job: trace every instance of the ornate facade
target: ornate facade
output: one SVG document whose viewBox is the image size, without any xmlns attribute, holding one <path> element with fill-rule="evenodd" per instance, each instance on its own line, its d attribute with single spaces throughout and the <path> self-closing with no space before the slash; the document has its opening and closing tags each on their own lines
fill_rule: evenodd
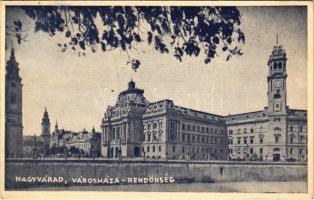
<svg viewBox="0 0 314 200">
<path fill-rule="evenodd" d="M 227 153 L 226 151 L 227 147 L 226 127 L 224 117 L 208 113 L 198 111 L 174 105 L 172 100 L 164 100 L 152 103 L 148 102 L 144 96 L 144 91 L 135 87 L 135 83 L 131 81 L 127 90 L 120 93 L 115 106 L 107 108 L 106 112 L 102 121 L 102 135 L 101 146 L 102 156 L 110 158 L 131 157 L 142 157 L 154 159 L 226 159 Z"/>
<path fill-rule="evenodd" d="M 22 157 L 23 132 L 22 115 L 22 86 L 23 86 L 21 82 L 22 80 L 19 74 L 19 65 L 16 61 L 14 50 L 12 47 L 10 59 L 8 61 L 6 66 L 5 87 L 5 157 Z"/>
</svg>

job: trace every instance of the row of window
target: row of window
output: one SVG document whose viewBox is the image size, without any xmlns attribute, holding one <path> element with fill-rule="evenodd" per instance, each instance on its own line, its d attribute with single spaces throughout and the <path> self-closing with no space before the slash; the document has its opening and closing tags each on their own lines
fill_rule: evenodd
<svg viewBox="0 0 314 200">
<path fill-rule="evenodd" d="M 243 128 L 243 133 L 241 129 L 241 128 L 236 129 L 238 130 L 229 129 L 228 132 L 229 135 L 232 135 L 237 133 L 238 134 L 244 133 L 244 134 L 248 133 L 252 133 L 256 132 L 256 131 L 253 127 L 249 129 L 247 128 Z M 289 130 L 291 131 L 289 132 L 297 131 L 301 132 L 305 131 L 304 127 L 302 126 L 297 127 L 291 126 L 290 126 Z M 259 129 L 259 133 L 262 132 L 263 127 L 261 126 Z M 274 121 L 280 121 L 280 118 L 274 118 Z"/>
<path fill-rule="evenodd" d="M 207 148 L 196 146 L 188 147 L 182 146 L 181 149 L 181 153 L 216 153 L 214 154 L 220 153 L 224 153 L 223 148 L 218 149 L 214 148 Z M 145 153 L 154 152 L 152 153 L 157 152 L 157 148 L 158 148 L 158 152 L 161 152 L 161 145 L 149 145 L 151 146 L 142 147 L 142 151 Z M 175 147 L 177 146 L 172 146 L 172 152 L 175 153 L 179 150 Z"/>
<path fill-rule="evenodd" d="M 143 146 L 142 149 L 142 150 L 145 154 L 145 152 L 156 152 L 158 147 L 158 152 L 161 152 L 161 145 L 156 146 L 154 145 L 151 146 L 146 146 L 146 150 Z"/>
<path fill-rule="evenodd" d="M 152 122 L 148 123 L 150 122 L 143 124 L 143 129 L 146 130 L 146 129 L 148 130 L 155 129 L 159 129 L 157 128 L 162 129 L 163 127 L 163 122 L 159 121 L 161 122 Z"/>
<path fill-rule="evenodd" d="M 248 137 L 243 137 L 243 145 L 244 144 L 248 144 L 249 141 L 250 144 L 254 144 L 254 140 L 255 136 L 252 136 Z M 242 138 L 242 137 L 237 137 L 237 144 L 241 144 Z M 259 143 L 263 143 L 264 142 L 264 138 L 262 137 L 259 138 Z M 234 144 L 233 137 L 231 140 L 230 138 L 228 144 L 232 144 L 230 145 Z"/>
<path fill-rule="evenodd" d="M 235 153 L 231 147 L 228 151 L 229 154 L 237 153 L 235 154 L 241 154 L 241 149 L 242 148 L 238 147 L 235 149 Z M 247 152 L 247 148 L 243 148 L 243 154 L 248 154 L 248 153 L 252 155 L 253 153 L 254 155 L 254 148 L 249 148 L 249 152 Z M 263 148 L 260 148 L 259 150 L 259 154 L 262 155 L 263 153 Z"/>
<path fill-rule="evenodd" d="M 123 131 L 123 136 L 120 132 L 112 132 L 110 136 L 110 139 L 113 140 L 120 139 L 124 139 L 125 141 L 126 137 L 126 133 L 124 132 Z M 105 137 L 104 138 L 105 140 Z"/>
<path fill-rule="evenodd" d="M 183 133 L 182 136 L 182 141 L 185 142 L 191 142 L 195 143 L 195 142 L 199 143 L 216 144 L 224 144 L 224 137 L 206 136 L 197 135 L 185 133 Z M 157 134 L 157 132 L 152 133 L 154 134 L 146 133 L 148 134 L 143 134 L 143 141 L 149 142 L 158 141 L 159 141 L 162 134 L 161 133 Z M 170 140 L 174 140 L 177 139 L 176 134 L 172 133 L 170 133 L 169 136 Z"/>
<path fill-rule="evenodd" d="M 224 144 L 224 137 L 207 136 L 196 135 L 185 133 L 183 133 L 182 136 L 182 141 L 185 142 L 190 142 L 205 143 L 210 144 Z"/>
<path fill-rule="evenodd" d="M 250 138 L 246 137 L 243 137 L 243 144 L 254 144 L 254 139 L 255 137 L 253 136 L 248 137 Z M 280 137 L 280 135 L 274 135 L 274 137 L 275 143 L 279 143 Z M 241 144 L 242 140 L 242 137 L 237 137 L 237 144 Z M 264 138 L 262 137 L 259 138 L 259 143 L 264 143 Z M 233 139 L 229 139 L 228 144 L 234 144 L 234 143 Z"/>
<path fill-rule="evenodd" d="M 148 134 L 143 134 L 143 136 L 142 140 L 145 141 L 149 142 L 154 141 L 155 141 L 159 140 L 162 134 L 161 131 L 158 135 L 155 131 L 153 134 L 147 133 Z"/>
<path fill-rule="evenodd" d="M 241 154 L 241 147 L 237 147 L 235 150 L 235 153 L 231 147 L 228 151 L 229 154 L 237 153 L 235 154 Z M 307 148 L 299 148 L 299 154 L 307 154 Z M 292 154 L 293 156 L 294 152 L 295 149 L 294 148 L 290 148 L 289 152 L 291 156 Z M 249 154 L 254 154 L 255 152 L 254 153 L 254 148 L 249 148 Z M 243 154 L 247 154 L 248 152 L 247 153 L 247 148 L 243 148 Z M 263 153 L 263 148 L 260 148 L 259 150 L 259 154 L 262 155 Z"/>
<path fill-rule="evenodd" d="M 291 131 L 289 132 L 297 131 L 301 132 L 305 131 L 305 128 L 303 126 L 295 127 L 291 125 L 289 129 Z"/>
<path fill-rule="evenodd" d="M 241 128 L 236 129 L 238 130 L 229 129 L 228 132 L 229 135 L 238 134 L 244 133 L 245 134 L 250 133 L 254 133 L 256 132 L 254 128 L 249 128 L 251 129 L 245 128 L 243 129 L 243 133 L 241 129 Z M 263 129 L 262 125 L 259 129 L 258 133 L 261 133 Z"/>
<path fill-rule="evenodd" d="M 306 149 L 300 148 L 299 149 L 299 154 L 303 154 L 306 153 L 307 155 L 307 147 Z M 294 150 L 294 148 L 290 148 L 290 153 L 289 151 L 290 155 L 293 155 L 294 153 L 295 148 Z"/>
<path fill-rule="evenodd" d="M 305 136 L 301 135 L 299 137 L 299 143 L 303 144 L 306 144 L 307 143 L 306 138 Z M 290 143 L 298 143 L 298 142 L 294 140 L 295 138 L 296 137 L 292 135 L 291 137 L 290 135 Z"/>
<path fill-rule="evenodd" d="M 183 122 L 182 126 L 182 130 L 193 131 L 201 132 L 202 133 L 206 133 L 217 134 L 221 133 L 219 134 L 224 134 L 224 130 L 222 129 L 217 129 L 201 126 L 197 126 L 188 124 L 184 124 Z"/>
</svg>

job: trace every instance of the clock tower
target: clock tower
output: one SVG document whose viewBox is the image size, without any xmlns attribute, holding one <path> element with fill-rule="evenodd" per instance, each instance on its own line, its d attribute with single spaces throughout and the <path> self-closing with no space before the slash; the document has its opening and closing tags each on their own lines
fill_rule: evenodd
<svg viewBox="0 0 314 200">
<path fill-rule="evenodd" d="M 286 53 L 282 46 L 283 45 L 278 45 L 278 40 L 277 38 L 277 43 L 273 48 L 272 53 L 269 58 L 268 63 L 269 73 L 267 78 L 268 86 L 268 93 L 267 91 L 268 99 L 268 114 L 271 115 L 282 115 L 286 114 L 287 104 L 287 96 L 286 81 L 287 77 L 286 68 L 286 63 L 287 59 L 286 57 Z"/>
</svg>

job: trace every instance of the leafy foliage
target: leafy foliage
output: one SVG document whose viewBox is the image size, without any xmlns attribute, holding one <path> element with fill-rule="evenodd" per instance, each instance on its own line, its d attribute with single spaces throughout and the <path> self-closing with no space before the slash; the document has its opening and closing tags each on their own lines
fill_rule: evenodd
<svg viewBox="0 0 314 200">
<path fill-rule="evenodd" d="M 22 33 L 26 31 L 24 31 L 22 26 L 22 22 L 19 20 L 17 20 L 13 22 L 13 26 L 6 26 L 6 35 L 8 36 L 12 36 L 16 38 L 19 45 L 21 42 L 22 41 L 26 41 L 25 39 L 25 35 Z"/>
<path fill-rule="evenodd" d="M 22 8 L 27 15 L 35 21 L 35 32 L 42 31 L 52 36 L 59 32 L 63 32 L 67 42 L 63 44 L 58 44 L 63 52 L 69 49 L 84 54 L 89 47 L 94 53 L 98 46 L 104 53 L 118 48 L 127 53 L 129 57 L 128 64 L 130 64 L 135 72 L 141 64 L 139 60 L 131 57 L 129 53 L 137 43 L 145 42 L 162 54 L 171 52 L 178 61 L 182 62 L 184 56 L 198 56 L 202 53 L 206 64 L 218 55 L 218 48 L 227 53 L 227 61 L 234 55 L 242 55 L 241 49 L 238 48 L 236 44 L 245 42 L 245 37 L 243 33 L 240 29 L 240 11 L 235 7 L 183 7 L 141 6 L 137 7 L 123 6 L 89 7 L 32 7 L 28 6 Z M 17 28 L 23 26 L 19 24 L 15 24 Z"/>
</svg>

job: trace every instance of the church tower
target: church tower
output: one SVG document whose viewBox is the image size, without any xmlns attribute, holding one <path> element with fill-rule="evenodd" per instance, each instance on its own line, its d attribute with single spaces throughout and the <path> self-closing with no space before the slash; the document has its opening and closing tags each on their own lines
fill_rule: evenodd
<svg viewBox="0 0 314 200">
<path fill-rule="evenodd" d="M 50 146 L 50 136 L 51 138 L 50 129 L 50 122 L 49 115 L 46 108 L 45 109 L 43 116 L 41 125 L 42 127 L 42 133 L 41 135 L 44 141 L 45 147 L 47 150 Z"/>
<path fill-rule="evenodd" d="M 268 111 L 269 115 L 282 115 L 286 114 L 287 104 L 287 96 L 286 81 L 287 77 L 286 68 L 286 64 L 287 60 L 285 51 L 282 46 L 283 45 L 278 45 L 278 37 L 277 39 L 277 43 L 273 48 L 272 54 L 270 56 L 268 62 L 269 73 L 267 78 L 268 86 L 268 93 L 267 91 L 268 99 Z"/>
<path fill-rule="evenodd" d="M 16 61 L 14 49 L 12 47 L 10 58 L 7 62 L 6 68 L 5 85 L 5 157 L 22 157 L 23 134 L 22 113 L 22 82 L 21 84 L 22 79 L 19 75 L 19 63 Z"/>
</svg>

